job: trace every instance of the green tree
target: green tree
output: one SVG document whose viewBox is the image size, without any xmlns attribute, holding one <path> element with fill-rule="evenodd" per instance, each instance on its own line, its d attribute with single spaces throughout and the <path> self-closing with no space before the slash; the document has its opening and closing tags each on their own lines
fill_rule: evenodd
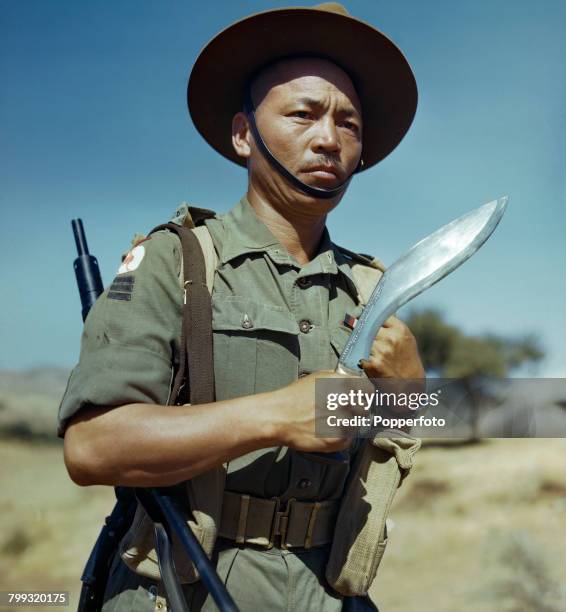
<svg viewBox="0 0 566 612">
<path fill-rule="evenodd" d="M 544 354 L 537 340 L 531 335 L 527 335 L 511 338 L 491 334 L 475 335 L 467 335 L 453 325 L 446 322 L 442 313 L 434 308 L 420 311 L 412 311 L 406 321 L 416 338 L 422 360 L 428 374 L 444 378 L 457 379 L 470 403 L 470 424 L 472 429 L 471 440 L 479 440 L 478 428 L 481 406 L 489 399 L 482 390 L 486 387 L 479 383 L 485 377 L 505 378 L 513 370 L 520 366 L 529 365 L 533 367 L 543 358 Z"/>
<path fill-rule="evenodd" d="M 531 335 L 526 335 L 515 338 L 509 338 L 492 334 L 474 335 L 467 335 L 453 325 L 446 322 L 441 312 L 435 309 L 427 309 L 420 311 L 412 311 L 407 319 L 407 323 L 416 338 L 421 356 L 426 370 L 439 376 L 449 378 L 473 378 L 485 376 L 505 377 L 513 370 L 523 365 L 534 365 L 544 357 L 544 353 L 536 339 Z"/>
</svg>

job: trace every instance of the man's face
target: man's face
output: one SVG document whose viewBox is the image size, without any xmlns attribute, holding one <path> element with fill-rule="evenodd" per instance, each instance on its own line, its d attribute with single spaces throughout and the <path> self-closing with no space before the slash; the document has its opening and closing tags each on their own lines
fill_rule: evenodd
<svg viewBox="0 0 566 612">
<path fill-rule="evenodd" d="M 266 144 L 278 160 L 293 174 L 306 184 L 321 188 L 331 188 L 337 186 L 352 174 L 359 162 L 362 149 L 362 124 L 361 107 L 357 94 L 349 77 L 341 68 L 326 60 L 311 58 L 301 58 L 280 61 L 264 70 L 255 80 L 252 86 L 252 97 L 256 107 L 256 119 L 258 128 Z M 284 180 L 263 156 L 250 135 L 248 166 L 252 181 L 274 186 L 285 196 L 297 197 L 297 190 Z M 337 204 L 342 196 L 338 196 L 327 203 L 332 206 Z"/>
</svg>

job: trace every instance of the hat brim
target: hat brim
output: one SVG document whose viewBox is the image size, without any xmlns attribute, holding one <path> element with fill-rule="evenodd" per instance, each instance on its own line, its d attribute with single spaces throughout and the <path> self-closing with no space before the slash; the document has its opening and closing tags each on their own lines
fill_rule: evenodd
<svg viewBox="0 0 566 612">
<path fill-rule="evenodd" d="M 233 162 L 245 166 L 247 161 L 235 153 L 231 140 L 232 116 L 243 109 L 245 88 L 252 75 L 260 68 L 286 56 L 314 55 L 326 58 L 340 65 L 349 75 L 361 100 L 363 120 L 363 152 L 364 170 L 379 162 L 395 149 L 410 127 L 417 108 L 417 88 L 414 76 L 409 64 L 397 46 L 385 35 L 366 23 L 348 16 L 323 10 L 303 8 L 286 8 L 259 13 L 236 22 L 215 36 L 202 50 L 190 74 L 187 91 L 189 112 L 198 131 L 215 150 Z"/>
</svg>

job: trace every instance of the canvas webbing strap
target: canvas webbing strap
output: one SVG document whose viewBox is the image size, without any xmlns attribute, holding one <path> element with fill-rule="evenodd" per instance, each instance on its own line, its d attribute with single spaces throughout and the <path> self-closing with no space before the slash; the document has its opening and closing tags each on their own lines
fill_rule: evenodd
<svg viewBox="0 0 566 612">
<path fill-rule="evenodd" d="M 251 544 L 268 548 L 275 546 L 282 548 L 308 548 L 321 546 L 330 543 L 333 538 L 335 521 L 339 508 L 339 500 L 329 500 L 321 502 L 304 502 L 292 499 L 284 503 L 278 498 L 260 498 L 224 490 L 222 509 L 222 516 L 218 536 L 234 541 L 239 544 Z"/>
<path fill-rule="evenodd" d="M 174 223 L 167 223 L 154 228 L 151 233 L 166 229 L 178 235 L 181 244 L 184 276 L 184 298 L 178 370 L 175 375 L 169 403 L 175 403 L 185 384 L 189 385 L 190 404 L 207 403 L 214 401 L 214 376 L 212 328 L 212 313 L 210 293 L 207 287 L 205 261 L 199 241 L 190 230 Z"/>
</svg>

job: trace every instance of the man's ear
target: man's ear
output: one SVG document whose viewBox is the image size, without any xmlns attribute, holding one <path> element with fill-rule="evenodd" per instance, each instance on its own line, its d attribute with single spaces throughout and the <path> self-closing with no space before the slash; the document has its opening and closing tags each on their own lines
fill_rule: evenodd
<svg viewBox="0 0 566 612">
<path fill-rule="evenodd" d="M 249 125 L 246 115 L 242 112 L 239 112 L 234 115 L 232 122 L 232 142 L 234 149 L 238 156 L 246 159 L 250 157 L 251 152 L 251 148 L 250 144 L 251 136 Z"/>
</svg>

